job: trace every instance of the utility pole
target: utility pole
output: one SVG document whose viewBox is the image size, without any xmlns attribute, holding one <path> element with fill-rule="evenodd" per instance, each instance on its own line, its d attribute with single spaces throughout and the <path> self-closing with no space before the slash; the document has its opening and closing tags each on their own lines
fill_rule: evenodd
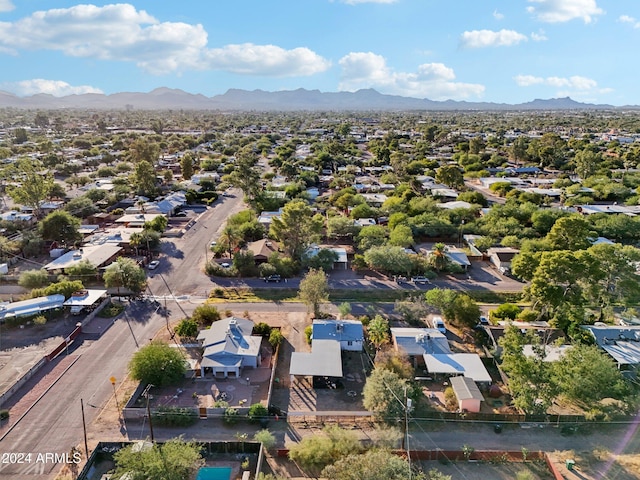
<svg viewBox="0 0 640 480">
<path fill-rule="evenodd" d="M 152 418 L 150 410 L 150 396 L 149 391 L 153 386 L 152 384 L 148 384 L 143 392 L 143 394 L 146 398 L 147 402 L 146 403 L 147 416 L 148 416 L 151 441 L 153 444 L 154 442 L 154 435 L 152 422 Z"/>
<path fill-rule="evenodd" d="M 87 460 L 88 462 L 89 456 L 87 437 L 87 434 L 85 417 L 83 399 L 81 398 L 80 400 L 81 404 L 82 420 L 83 424 L 84 442 L 85 448 L 85 452 Z"/>
<path fill-rule="evenodd" d="M 409 463 L 409 478 L 411 478 L 411 456 L 410 449 L 408 443 L 408 437 L 409 433 L 408 429 L 409 421 L 409 413 L 412 408 L 412 399 L 407 397 L 407 387 L 405 384 L 404 391 L 404 405 L 403 403 L 404 415 L 403 433 L 402 442 L 402 450 L 406 450 L 408 463 Z"/>
</svg>

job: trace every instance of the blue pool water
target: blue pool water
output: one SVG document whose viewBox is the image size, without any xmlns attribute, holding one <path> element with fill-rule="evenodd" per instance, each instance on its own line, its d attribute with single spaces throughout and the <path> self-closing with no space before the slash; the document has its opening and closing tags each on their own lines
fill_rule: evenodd
<svg viewBox="0 0 640 480">
<path fill-rule="evenodd" d="M 230 480 L 231 476 L 232 468 L 230 467 L 203 467 L 199 469 L 198 474 L 196 480 Z"/>
</svg>

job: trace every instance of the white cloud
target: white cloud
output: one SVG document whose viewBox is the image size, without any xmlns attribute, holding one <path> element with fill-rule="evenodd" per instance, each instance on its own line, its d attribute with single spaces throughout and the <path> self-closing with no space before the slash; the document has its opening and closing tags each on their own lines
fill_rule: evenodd
<svg viewBox="0 0 640 480">
<path fill-rule="evenodd" d="M 521 42 L 528 40 L 527 36 L 513 30 L 508 30 L 504 29 L 499 31 L 484 30 L 466 31 L 461 35 L 460 43 L 462 47 L 469 48 L 481 48 L 503 46 L 509 46 L 516 45 Z"/>
<path fill-rule="evenodd" d="M 16 7 L 12 4 L 11 0 L 0 0 L 0 12 L 5 12 L 12 11 Z"/>
<path fill-rule="evenodd" d="M 484 85 L 455 82 L 455 73 L 451 68 L 441 63 L 429 63 L 418 66 L 417 71 L 412 73 L 402 72 L 396 72 L 388 66 L 384 57 L 370 52 L 352 52 L 340 59 L 339 63 L 342 69 L 339 87 L 340 91 L 354 91 L 365 88 L 374 88 L 382 93 L 433 99 L 434 100 L 461 99 L 472 97 L 480 97 L 484 92 Z"/>
<path fill-rule="evenodd" d="M 604 13 L 602 9 L 598 7 L 595 0 L 527 0 L 537 5 L 527 7 L 527 11 L 543 22 L 556 23 L 566 22 L 575 19 L 581 19 L 586 23 L 591 23 L 595 17 Z"/>
<path fill-rule="evenodd" d="M 15 82 L 8 82 L 0 83 L 0 89 L 11 92 L 19 96 L 25 96 L 37 94 L 49 94 L 58 97 L 76 94 L 95 93 L 103 93 L 100 89 L 85 85 L 73 86 L 66 82 L 57 80 L 34 79 Z"/>
<path fill-rule="evenodd" d="M 139 67 L 153 74 L 163 74 L 183 71 L 189 69 L 200 70 L 209 68 L 220 69 L 249 74 L 285 76 L 298 75 L 310 75 L 329 68 L 329 62 L 305 47 L 287 50 L 271 45 L 233 45 L 211 49 L 207 47 L 208 35 L 201 24 L 193 25 L 180 22 L 160 22 L 144 10 L 138 10 L 131 4 L 113 4 L 100 7 L 93 5 L 77 5 L 70 8 L 40 11 L 14 22 L 0 22 L 0 51 L 16 53 L 21 50 L 49 50 L 60 51 L 69 56 L 107 60 L 135 62 Z"/>
<path fill-rule="evenodd" d="M 240 74 L 276 76 L 296 76 L 311 75 L 325 71 L 331 66 L 330 62 L 307 48 L 297 48 L 288 50 L 272 45 L 256 45 L 248 43 L 236 45 L 228 45 L 222 48 L 210 49 L 204 56 L 205 68 L 223 70 Z"/>
<path fill-rule="evenodd" d="M 504 19 L 504 14 L 501 13 L 494 9 L 493 16 L 496 20 L 500 20 Z"/>
<path fill-rule="evenodd" d="M 589 98 L 595 94 L 605 94 L 614 91 L 610 88 L 599 88 L 595 80 L 582 76 L 560 77 L 555 76 L 545 77 L 540 77 L 529 75 L 519 75 L 513 78 L 517 85 L 523 87 L 528 87 L 538 85 L 551 87 L 557 89 L 555 95 L 560 97 L 569 96 L 576 98 Z"/>
<path fill-rule="evenodd" d="M 633 25 L 633 28 L 640 28 L 640 22 L 639 22 L 633 17 L 626 15 L 621 15 L 617 20 L 621 23 L 628 23 Z"/>
<path fill-rule="evenodd" d="M 548 40 L 544 31 L 543 30 L 539 30 L 539 32 L 532 32 L 530 35 L 531 40 L 538 42 L 540 41 L 544 41 Z"/>
</svg>

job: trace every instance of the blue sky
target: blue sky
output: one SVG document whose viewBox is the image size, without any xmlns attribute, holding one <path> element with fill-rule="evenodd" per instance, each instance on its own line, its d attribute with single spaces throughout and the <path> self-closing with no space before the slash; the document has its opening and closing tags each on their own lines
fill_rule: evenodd
<svg viewBox="0 0 640 480">
<path fill-rule="evenodd" d="M 373 88 L 382 93 L 424 98 L 517 103 L 543 98 L 570 96 L 578 101 L 619 105 L 639 105 L 637 47 L 640 43 L 640 2 L 636 0 L 183 0 L 133 0 L 128 3 L 81 3 L 59 0 L 0 0 L 0 89 L 19 95 L 48 93 L 59 96 L 76 93 L 136 91 L 145 92 L 163 86 L 213 96 L 232 88 L 274 90 L 305 88 L 331 92 Z"/>
</svg>

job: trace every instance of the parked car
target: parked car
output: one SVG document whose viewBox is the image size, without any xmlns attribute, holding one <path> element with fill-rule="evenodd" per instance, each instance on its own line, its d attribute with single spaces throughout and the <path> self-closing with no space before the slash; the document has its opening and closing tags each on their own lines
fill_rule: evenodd
<svg viewBox="0 0 640 480">
<path fill-rule="evenodd" d="M 282 281 L 282 279 L 280 275 L 274 274 L 275 275 L 270 275 L 264 278 L 264 281 L 268 283 L 271 282 L 278 282 L 278 283 Z"/>
<path fill-rule="evenodd" d="M 489 325 L 490 323 L 487 317 L 483 316 L 482 315 L 479 319 L 479 324 L 482 325 Z"/>
<path fill-rule="evenodd" d="M 433 328 L 437 329 L 440 333 L 445 334 L 446 334 L 446 327 L 444 322 L 442 318 L 438 316 L 434 316 L 432 320 L 432 322 Z"/>
<path fill-rule="evenodd" d="M 187 217 L 187 213 L 183 211 L 180 211 L 175 214 L 175 217 Z"/>
<path fill-rule="evenodd" d="M 160 262 L 158 260 L 154 260 L 150 262 L 147 267 L 150 270 L 154 270 L 159 266 Z"/>
<path fill-rule="evenodd" d="M 226 262 L 222 263 L 219 265 L 223 268 L 230 268 L 231 266 L 231 264 Z"/>
<path fill-rule="evenodd" d="M 415 284 L 420 284 L 422 285 L 429 284 L 431 283 L 429 279 L 427 277 L 423 276 L 416 276 L 411 279 L 411 281 Z"/>
<path fill-rule="evenodd" d="M 216 241 L 212 241 L 211 240 L 210 245 L 211 248 L 216 247 L 217 243 Z"/>
</svg>

